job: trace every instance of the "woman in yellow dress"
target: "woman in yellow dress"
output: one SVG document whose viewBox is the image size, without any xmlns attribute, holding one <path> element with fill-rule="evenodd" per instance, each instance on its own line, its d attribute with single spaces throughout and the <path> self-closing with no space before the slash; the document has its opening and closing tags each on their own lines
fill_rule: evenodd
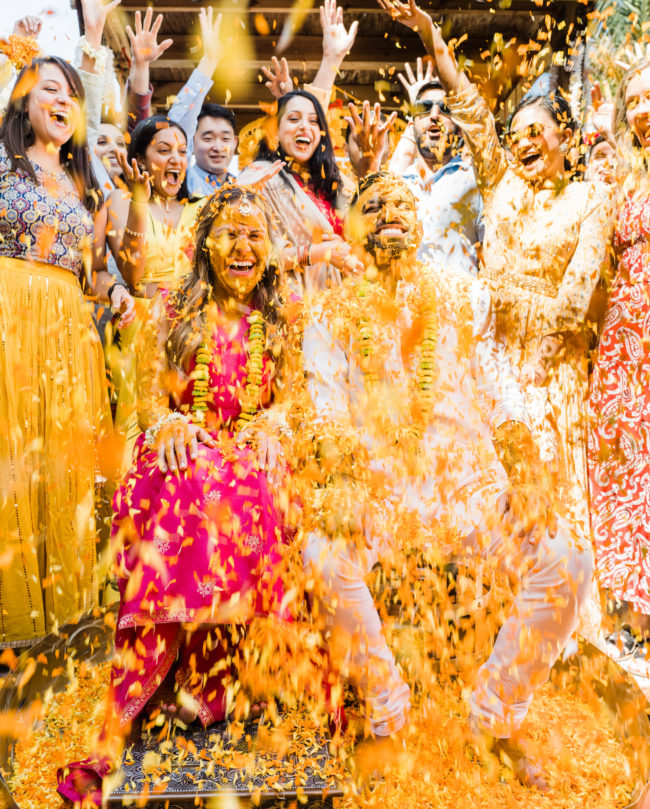
<svg viewBox="0 0 650 809">
<path fill-rule="evenodd" d="M 485 232 L 480 276 L 488 281 L 496 313 L 498 338 L 502 341 L 522 387 L 537 442 L 557 475 L 558 506 L 590 534 L 587 466 L 586 459 L 588 374 L 588 348 L 587 317 L 590 300 L 607 262 L 612 220 L 609 199 L 604 187 L 594 183 L 573 181 L 567 159 L 576 132 L 569 107 L 559 93 L 523 99 L 510 121 L 510 159 L 498 138 L 492 114 L 481 94 L 458 67 L 436 25 L 412 0 L 407 3 L 378 1 L 391 16 L 419 33 L 446 92 L 450 114 L 462 130 L 473 157 L 478 184 L 484 199 Z"/>
<path fill-rule="evenodd" d="M 104 470 L 99 463 L 110 454 L 109 440 L 112 429 L 101 345 L 83 296 L 83 288 L 123 312 L 133 305 L 129 294 L 106 272 L 89 275 L 94 219 L 103 200 L 92 170 L 84 132 L 83 110 L 84 92 L 78 73 L 66 62 L 55 57 L 41 57 L 18 76 L 0 131 L 0 430 L 0 647 L 26 647 L 97 603 L 99 580 L 96 555 L 95 485 Z"/>
<path fill-rule="evenodd" d="M 185 187 L 187 164 L 187 141 L 183 129 L 165 116 L 155 115 L 141 122 L 132 133 L 126 160 L 122 159 L 122 170 L 130 191 L 116 190 L 109 197 L 106 216 L 102 224 L 106 239 L 123 277 L 135 293 L 137 318 L 134 323 L 121 331 L 119 361 L 116 362 L 116 352 L 112 352 L 111 362 L 116 369 L 116 385 L 118 392 L 116 427 L 124 442 L 123 471 L 130 467 L 133 446 L 140 432 L 137 421 L 136 404 L 136 358 L 140 330 L 149 310 L 151 300 L 159 289 L 175 287 L 191 270 L 196 218 L 205 201 L 188 202 Z"/>
</svg>

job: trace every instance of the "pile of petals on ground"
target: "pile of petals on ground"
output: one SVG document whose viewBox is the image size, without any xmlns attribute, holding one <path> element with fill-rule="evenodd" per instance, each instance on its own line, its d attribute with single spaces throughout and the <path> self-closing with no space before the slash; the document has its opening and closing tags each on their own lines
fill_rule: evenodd
<svg viewBox="0 0 650 809">
<path fill-rule="evenodd" d="M 384 768 L 384 779 L 367 776 L 345 746 L 339 757 L 331 761 L 327 775 L 343 779 L 345 798 L 334 801 L 338 808 L 377 807 L 388 809 L 414 806 L 456 809 L 459 805 L 567 809 L 622 809 L 628 805 L 640 777 L 624 745 L 615 737 L 604 701 L 590 697 L 589 687 L 578 692 L 550 683 L 538 692 L 523 729 L 544 762 L 552 790 L 546 796 L 522 787 L 505 767 L 489 755 L 478 756 L 468 737 L 466 697 L 469 683 L 461 678 L 448 679 L 431 676 L 415 701 L 410 725 L 405 733 L 403 752 L 372 755 L 372 771 Z M 9 784 L 20 809 L 58 809 L 61 803 L 56 793 L 56 769 L 73 758 L 87 755 L 101 726 L 111 664 L 92 666 L 80 663 L 67 690 L 45 698 L 42 718 L 31 735 L 18 741 L 15 751 L 15 770 Z M 185 757 L 199 756 L 207 771 L 216 767 L 241 766 L 243 779 L 260 774 L 259 767 L 266 768 L 270 782 L 280 782 L 288 777 L 301 777 L 309 770 L 310 758 L 320 732 L 317 723 L 292 710 L 266 732 L 260 734 L 256 752 L 240 755 L 237 761 L 218 744 L 197 752 L 181 735 L 163 740 L 149 763 L 152 773 L 165 771 Z M 360 786 L 365 780 L 373 785 L 370 789 Z"/>
</svg>

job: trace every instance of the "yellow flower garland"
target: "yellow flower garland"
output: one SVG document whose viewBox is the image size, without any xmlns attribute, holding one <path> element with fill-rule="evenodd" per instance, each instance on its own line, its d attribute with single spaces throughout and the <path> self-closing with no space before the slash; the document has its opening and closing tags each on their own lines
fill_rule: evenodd
<svg viewBox="0 0 650 809">
<path fill-rule="evenodd" d="M 434 293 L 430 288 L 421 289 L 423 301 L 420 312 L 424 320 L 424 325 L 417 376 L 417 400 L 415 404 L 416 422 L 410 426 L 410 432 L 417 438 L 421 438 L 430 420 L 435 401 L 434 390 L 437 368 L 435 358 L 439 331 L 437 313 L 434 301 Z M 357 326 L 358 330 L 358 343 L 361 356 L 361 367 L 366 381 L 372 384 L 380 381 L 371 359 L 376 353 L 375 337 L 372 319 L 369 313 L 360 315 Z M 374 285 L 365 278 L 357 288 L 357 296 L 365 301 Z"/>
<path fill-rule="evenodd" d="M 252 421 L 259 408 L 263 366 L 263 356 L 265 348 L 265 337 L 264 320 L 260 312 L 255 311 L 248 318 L 249 327 L 248 334 L 248 355 L 244 396 L 241 402 L 241 411 L 234 430 L 239 431 Z M 211 354 L 207 340 L 203 340 L 197 351 L 195 367 L 190 376 L 193 381 L 191 413 L 195 423 L 203 426 L 208 408 L 209 386 L 209 365 Z"/>
</svg>

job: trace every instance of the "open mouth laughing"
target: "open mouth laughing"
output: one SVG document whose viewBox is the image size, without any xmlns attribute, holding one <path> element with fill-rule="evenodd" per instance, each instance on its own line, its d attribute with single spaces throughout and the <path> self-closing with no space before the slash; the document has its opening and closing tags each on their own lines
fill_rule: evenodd
<svg viewBox="0 0 650 809">
<path fill-rule="evenodd" d="M 401 239 L 408 232 L 408 228 L 399 222 L 394 221 L 389 223 L 381 223 L 375 230 L 376 235 L 389 239 Z"/>
<path fill-rule="evenodd" d="M 256 263 L 253 259 L 241 260 L 234 261 L 228 264 L 228 271 L 233 275 L 241 277 L 246 277 L 251 275 L 255 269 Z"/>
<path fill-rule="evenodd" d="M 529 170 L 535 168 L 541 168 L 542 162 L 542 155 L 540 151 L 536 150 L 529 150 L 519 154 L 518 159 L 523 168 Z"/>
<path fill-rule="evenodd" d="M 302 150 L 307 150 L 311 147 L 312 143 L 311 137 L 304 135 L 300 135 L 295 138 L 295 143 L 298 148 Z"/>
<path fill-rule="evenodd" d="M 68 112 L 61 110 L 51 110 L 50 114 L 50 118 L 54 124 L 63 128 L 67 129 L 70 125 L 70 116 Z"/>
</svg>

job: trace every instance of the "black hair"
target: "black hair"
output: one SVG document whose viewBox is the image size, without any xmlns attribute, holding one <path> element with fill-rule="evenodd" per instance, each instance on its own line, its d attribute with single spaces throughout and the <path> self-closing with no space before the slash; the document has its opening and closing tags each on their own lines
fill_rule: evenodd
<svg viewBox="0 0 650 809">
<path fill-rule="evenodd" d="M 224 206 L 243 200 L 253 203 L 262 211 L 269 236 L 271 229 L 271 213 L 260 193 L 242 186 L 227 184 L 216 191 L 206 202 L 197 219 L 194 256 L 191 271 L 171 295 L 172 305 L 179 315 L 173 324 L 166 343 L 167 356 L 172 367 L 180 370 L 198 348 L 203 338 L 206 318 L 205 312 L 211 298 L 221 304 L 220 298 L 227 294 L 215 272 L 210 256 L 208 244 L 214 224 Z M 268 324 L 274 325 L 278 323 L 281 314 L 280 295 L 280 277 L 276 258 L 272 253 L 268 264 L 255 289 L 255 304 Z"/>
<path fill-rule="evenodd" d="M 558 91 L 554 91 L 549 93 L 537 92 L 526 94 L 516 106 L 508 121 L 508 129 L 510 129 L 512 122 L 517 114 L 523 109 L 530 106 L 537 105 L 541 106 L 559 127 L 564 127 L 569 129 L 573 132 L 577 131 L 578 126 L 573 116 L 570 105 L 564 96 Z"/>
<path fill-rule="evenodd" d="M 234 113 L 230 108 L 211 102 L 205 102 L 202 106 L 197 119 L 197 122 L 206 117 L 222 119 L 228 122 L 236 135 L 237 131 L 236 118 Z"/>
<path fill-rule="evenodd" d="M 400 176 L 392 172 L 385 170 L 380 170 L 371 173 L 362 178 L 359 182 L 350 203 L 350 209 L 354 206 L 362 194 L 374 185 L 385 180 L 398 181 L 404 185 L 413 199 L 414 205 L 416 201 L 413 193 L 404 179 Z"/>
<path fill-rule="evenodd" d="M 313 189 L 331 205 L 335 205 L 338 191 L 341 186 L 341 175 L 337 164 L 325 114 L 321 105 L 314 95 L 306 91 L 297 89 L 289 92 L 280 98 L 278 102 L 277 119 L 279 121 L 288 102 L 295 97 L 302 97 L 310 100 L 315 109 L 321 134 L 321 139 L 308 165 L 310 180 Z M 278 159 L 286 161 L 286 155 L 278 141 L 276 149 L 272 151 L 265 137 L 260 142 L 255 159 L 273 162 Z M 288 183 L 288 169 L 283 168 L 279 175 Z"/>
<path fill-rule="evenodd" d="M 20 88 L 33 87 L 29 74 L 35 77 L 39 68 L 44 65 L 49 64 L 56 66 L 62 71 L 72 92 L 83 110 L 85 101 L 84 88 L 78 73 L 67 61 L 55 56 L 44 56 L 36 59 L 22 69 L 15 83 L 0 129 L 0 140 L 4 145 L 13 171 L 19 171 L 27 175 L 34 183 L 38 183 L 35 170 L 27 155 L 27 149 L 35 143 L 35 136 L 27 125 L 29 121 L 27 109 L 29 94 Z M 78 132 L 74 132 L 69 140 L 62 145 L 60 151 L 60 162 L 74 182 L 83 205 L 92 214 L 96 213 L 103 201 L 103 196 L 93 170 L 87 140 L 79 141 Z"/>
<path fill-rule="evenodd" d="M 437 79 L 433 79 L 428 81 L 419 88 L 416 96 L 416 100 L 420 98 L 424 93 L 430 90 L 440 90 L 444 91 L 444 88 L 441 82 Z"/>
<path fill-rule="evenodd" d="M 161 129 L 170 128 L 175 128 L 180 131 L 187 142 L 187 136 L 182 126 L 165 115 L 160 114 L 156 114 L 138 123 L 131 134 L 127 152 L 127 160 L 129 164 L 135 159 L 144 160 L 146 151 L 155 136 Z M 188 199 L 187 182 L 187 172 L 178 193 L 178 199 Z"/>
<path fill-rule="evenodd" d="M 507 130 L 509 130 L 516 115 L 523 109 L 538 104 L 552 119 L 560 129 L 567 129 L 574 135 L 578 129 L 578 125 L 573 116 L 570 105 L 560 91 L 543 92 L 528 92 L 516 106 L 507 123 Z M 584 170 L 585 155 L 581 154 L 575 166 L 569 157 L 565 156 L 564 164 L 565 170 L 569 172 L 572 178 L 579 178 Z"/>
</svg>

